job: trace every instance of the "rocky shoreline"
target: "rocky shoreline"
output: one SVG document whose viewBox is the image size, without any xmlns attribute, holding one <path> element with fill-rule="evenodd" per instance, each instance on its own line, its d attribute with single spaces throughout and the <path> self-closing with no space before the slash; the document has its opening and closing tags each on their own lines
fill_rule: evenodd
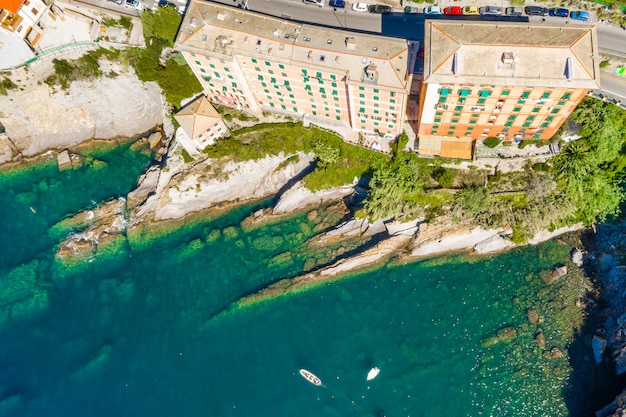
<svg viewBox="0 0 626 417">
<path fill-rule="evenodd" d="M 62 170 L 81 164 L 80 146 L 90 146 L 92 140 L 139 136 L 157 151 L 157 164 L 149 167 L 139 179 L 137 187 L 125 197 L 107 201 L 97 208 L 80 213 L 57 224 L 55 229 L 76 230 L 59 245 L 57 259 L 65 263 L 80 263 L 125 240 L 132 243 L 198 217 L 216 214 L 233 207 L 277 195 L 273 207 L 253 213 L 241 226 L 256 227 L 283 217 L 305 212 L 310 220 L 315 222 L 315 234 L 307 244 L 312 248 L 332 248 L 324 261 L 315 261 L 305 267 L 306 273 L 276 282 L 254 294 L 238 300 L 231 308 L 240 308 L 303 290 L 358 271 L 375 268 L 394 258 L 406 261 L 455 252 L 465 252 L 481 255 L 506 251 L 517 246 L 508 240 L 511 230 L 487 230 L 467 224 L 458 224 L 444 216 L 428 223 L 420 220 L 400 224 L 388 219 L 371 223 L 366 219 L 354 219 L 345 202 L 356 193 L 354 184 L 317 192 L 308 191 L 297 179 L 314 164 L 314 155 L 307 153 L 271 156 L 254 161 L 238 162 L 225 158 L 219 160 L 207 158 L 187 163 L 178 144 L 171 139 L 174 130 L 164 114 L 164 105 L 157 86 L 140 82 L 133 73 L 123 73 L 114 80 L 103 77 L 99 81 L 74 83 L 68 92 L 58 91 L 35 81 L 28 73 L 15 73 L 12 78 L 28 89 L 0 98 L 0 107 L 7 110 L 0 117 L 8 135 L 0 135 L 0 163 L 4 168 L 41 158 L 56 158 Z M 626 263 L 622 255 L 626 246 L 626 226 L 598 226 L 593 246 L 585 256 L 580 250 L 573 253 L 572 261 L 580 267 L 584 257 L 584 268 L 599 279 L 607 305 L 602 326 L 595 328 L 589 342 L 596 364 L 614 361 L 617 374 L 626 374 Z M 583 229 L 582 224 L 538 234 L 527 243 L 533 245 L 552 239 L 561 234 Z M 626 415 L 626 393 L 597 415 L 602 416 Z M 553 282 L 565 272 L 556 268 L 550 277 Z M 107 91 L 97 99 L 93 99 L 93 91 Z M 133 100 L 126 100 L 128 91 L 132 91 Z M 503 338 L 512 332 L 503 330 Z M 330 214 L 319 214 L 328 209 Z"/>
</svg>

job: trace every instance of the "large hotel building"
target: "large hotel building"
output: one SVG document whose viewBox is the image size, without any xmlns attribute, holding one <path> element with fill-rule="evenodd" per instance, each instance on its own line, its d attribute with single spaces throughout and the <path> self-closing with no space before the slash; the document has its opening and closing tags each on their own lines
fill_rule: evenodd
<svg viewBox="0 0 626 417">
<path fill-rule="evenodd" d="M 177 37 L 175 49 L 181 52 L 201 83 L 209 100 L 257 114 L 269 112 L 289 115 L 391 141 L 405 129 L 414 129 L 418 139 L 418 150 L 422 154 L 471 159 L 474 140 L 494 136 L 504 140 L 549 139 L 590 89 L 599 88 L 599 58 L 595 26 L 456 20 L 427 20 L 425 24 L 423 74 L 413 75 L 419 43 L 410 40 L 321 27 L 267 16 L 202 0 L 191 0 Z M 418 123 L 407 123 L 407 109 L 419 109 L 410 118 Z"/>
<path fill-rule="evenodd" d="M 394 138 L 404 130 L 407 100 L 412 78 L 411 66 L 418 51 L 410 49 L 411 43 L 404 40 L 319 27 L 266 16 L 209 2 L 192 0 L 178 34 L 175 48 L 182 53 L 201 83 L 207 96 L 214 101 L 254 113 L 275 112 L 343 126 L 356 131 Z"/>
</svg>

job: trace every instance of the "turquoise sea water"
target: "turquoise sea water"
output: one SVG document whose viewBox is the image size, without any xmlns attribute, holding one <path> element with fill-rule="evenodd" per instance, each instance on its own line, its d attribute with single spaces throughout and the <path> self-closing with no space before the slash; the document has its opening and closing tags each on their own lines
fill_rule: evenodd
<svg viewBox="0 0 626 417">
<path fill-rule="evenodd" d="M 305 215 L 246 232 L 238 224 L 257 207 L 241 207 L 219 218 L 169 233 L 140 247 L 123 245 L 117 254 L 68 268 L 54 259 L 55 246 L 62 238 L 50 229 L 62 218 L 129 192 L 150 157 L 126 146 L 93 155 L 96 160 L 78 170 L 58 172 L 55 164 L 42 164 L 21 172 L 3 173 L 0 180 L 0 332 L 0 416 L 463 416 L 567 416 L 571 376 L 570 357 L 548 358 L 533 339 L 540 329 L 545 335 L 546 347 L 565 350 L 571 326 L 555 319 L 582 291 L 583 281 L 574 275 L 568 283 L 546 288 L 538 274 L 567 258 L 569 248 L 552 243 L 473 261 L 455 257 L 387 266 L 292 295 L 220 315 L 232 302 L 278 279 L 300 274 L 306 259 L 305 242 L 313 233 Z M 326 387 L 314 387 L 298 375 L 299 368 L 306 368 L 321 378 Z M 513 326 L 518 334 L 511 340 L 493 342 L 497 330 Z M 540 327 L 527 323 L 526 308 L 537 309 L 545 321 Z M 365 375 L 373 365 L 382 369 L 377 379 L 366 383 Z M 291 261 L 276 262 L 276 255 L 291 251 Z"/>
</svg>

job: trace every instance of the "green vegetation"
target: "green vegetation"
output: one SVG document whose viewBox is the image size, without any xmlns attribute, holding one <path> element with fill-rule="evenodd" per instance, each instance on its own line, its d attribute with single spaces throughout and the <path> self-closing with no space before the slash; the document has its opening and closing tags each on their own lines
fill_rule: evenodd
<svg viewBox="0 0 626 417">
<path fill-rule="evenodd" d="M 137 48 L 129 50 L 128 60 L 135 68 L 139 78 L 143 81 L 156 81 L 164 92 L 167 102 L 173 106 L 175 111 L 180 108 L 182 100 L 196 95 L 202 90 L 199 82 L 184 61 L 176 57 L 177 53 L 171 55 L 165 60 L 161 59 L 162 49 L 173 46 L 175 36 L 182 19 L 173 7 L 161 7 L 156 11 L 144 11 L 141 16 L 144 35 L 147 47 L 143 49 Z"/>
<path fill-rule="evenodd" d="M 204 153 L 213 158 L 231 157 L 238 161 L 254 160 L 262 158 L 268 155 L 277 155 L 282 152 L 286 155 L 292 155 L 300 151 L 311 152 L 315 153 L 318 159 L 318 164 L 314 171 L 308 174 L 304 180 L 306 187 L 314 191 L 351 183 L 355 177 L 359 178 L 366 176 L 375 169 L 385 164 L 388 159 L 385 155 L 346 143 L 335 134 L 315 127 L 307 128 L 295 123 L 282 123 L 280 124 L 260 124 L 233 132 L 230 138 L 219 141 L 214 145 L 205 148 Z"/>
<path fill-rule="evenodd" d="M 400 220 L 408 220 L 421 216 L 430 217 L 438 212 L 441 207 L 450 202 L 451 194 L 437 190 L 437 183 L 433 181 L 433 177 L 439 181 L 443 180 L 444 185 L 450 185 L 454 182 L 454 178 L 449 178 L 449 174 L 439 166 L 435 166 L 430 160 L 420 159 L 414 154 L 401 151 L 408 139 L 404 133 L 398 140 L 397 146 L 392 147 L 393 156 L 390 163 L 379 167 L 373 174 L 370 183 L 370 192 L 365 203 L 365 213 L 373 221 L 383 218 L 394 217 Z"/>
<path fill-rule="evenodd" d="M 0 82 L 0 95 L 7 95 L 9 90 L 17 89 L 17 85 L 10 79 L 5 77 Z"/>
<path fill-rule="evenodd" d="M 90 51 L 78 59 L 69 61 L 64 59 L 53 59 L 55 73 L 43 81 L 50 86 L 59 85 L 64 89 L 67 89 L 72 81 L 81 80 L 90 80 L 101 76 L 102 72 L 100 68 L 99 60 L 102 56 L 112 60 L 118 59 L 120 55 L 120 51 L 116 50 L 110 50 L 103 48 Z"/>
<path fill-rule="evenodd" d="M 501 140 L 495 137 L 488 137 L 488 138 L 484 140 L 484 145 L 489 148 L 494 148 L 500 144 L 501 142 Z"/>
<path fill-rule="evenodd" d="M 102 26 L 107 27 L 122 27 L 130 31 L 132 27 L 132 21 L 130 17 L 126 16 L 120 16 L 119 20 L 109 17 L 103 18 L 101 22 Z"/>
<path fill-rule="evenodd" d="M 610 66 L 610 61 L 607 59 L 600 61 L 599 67 L 602 69 L 606 68 Z"/>
<path fill-rule="evenodd" d="M 99 63 L 99 59 L 103 58 L 133 66 L 140 80 L 145 81 L 156 81 L 164 92 L 166 99 L 176 110 L 180 107 L 181 100 L 191 97 L 201 92 L 201 86 L 180 55 L 176 52 L 165 59 L 161 57 L 162 49 L 173 46 L 175 36 L 182 18 L 172 7 L 160 8 L 155 12 L 149 11 L 144 11 L 141 16 L 147 48 L 129 48 L 122 51 L 111 49 L 100 48 L 94 51 L 90 51 L 77 60 L 53 59 L 55 74 L 47 78 L 45 82 L 50 85 L 59 85 L 64 89 L 68 88 L 71 82 L 77 80 L 88 80 L 103 75 Z M 132 22 L 128 17 L 122 17 L 118 20 L 108 19 L 103 21 L 103 25 L 121 26 L 130 29 Z M 112 73 L 108 76 L 115 76 L 118 74 Z M 3 88 L 0 84 L 0 94 Z"/>
</svg>

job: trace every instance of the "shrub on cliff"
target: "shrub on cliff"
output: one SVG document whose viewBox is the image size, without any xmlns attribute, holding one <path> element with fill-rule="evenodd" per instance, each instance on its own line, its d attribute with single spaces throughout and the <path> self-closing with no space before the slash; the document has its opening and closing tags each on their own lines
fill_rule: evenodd
<svg viewBox="0 0 626 417">
<path fill-rule="evenodd" d="M 488 137 L 488 138 L 484 140 L 484 145 L 489 148 L 494 148 L 500 144 L 501 142 L 501 140 L 495 137 Z"/>
</svg>

